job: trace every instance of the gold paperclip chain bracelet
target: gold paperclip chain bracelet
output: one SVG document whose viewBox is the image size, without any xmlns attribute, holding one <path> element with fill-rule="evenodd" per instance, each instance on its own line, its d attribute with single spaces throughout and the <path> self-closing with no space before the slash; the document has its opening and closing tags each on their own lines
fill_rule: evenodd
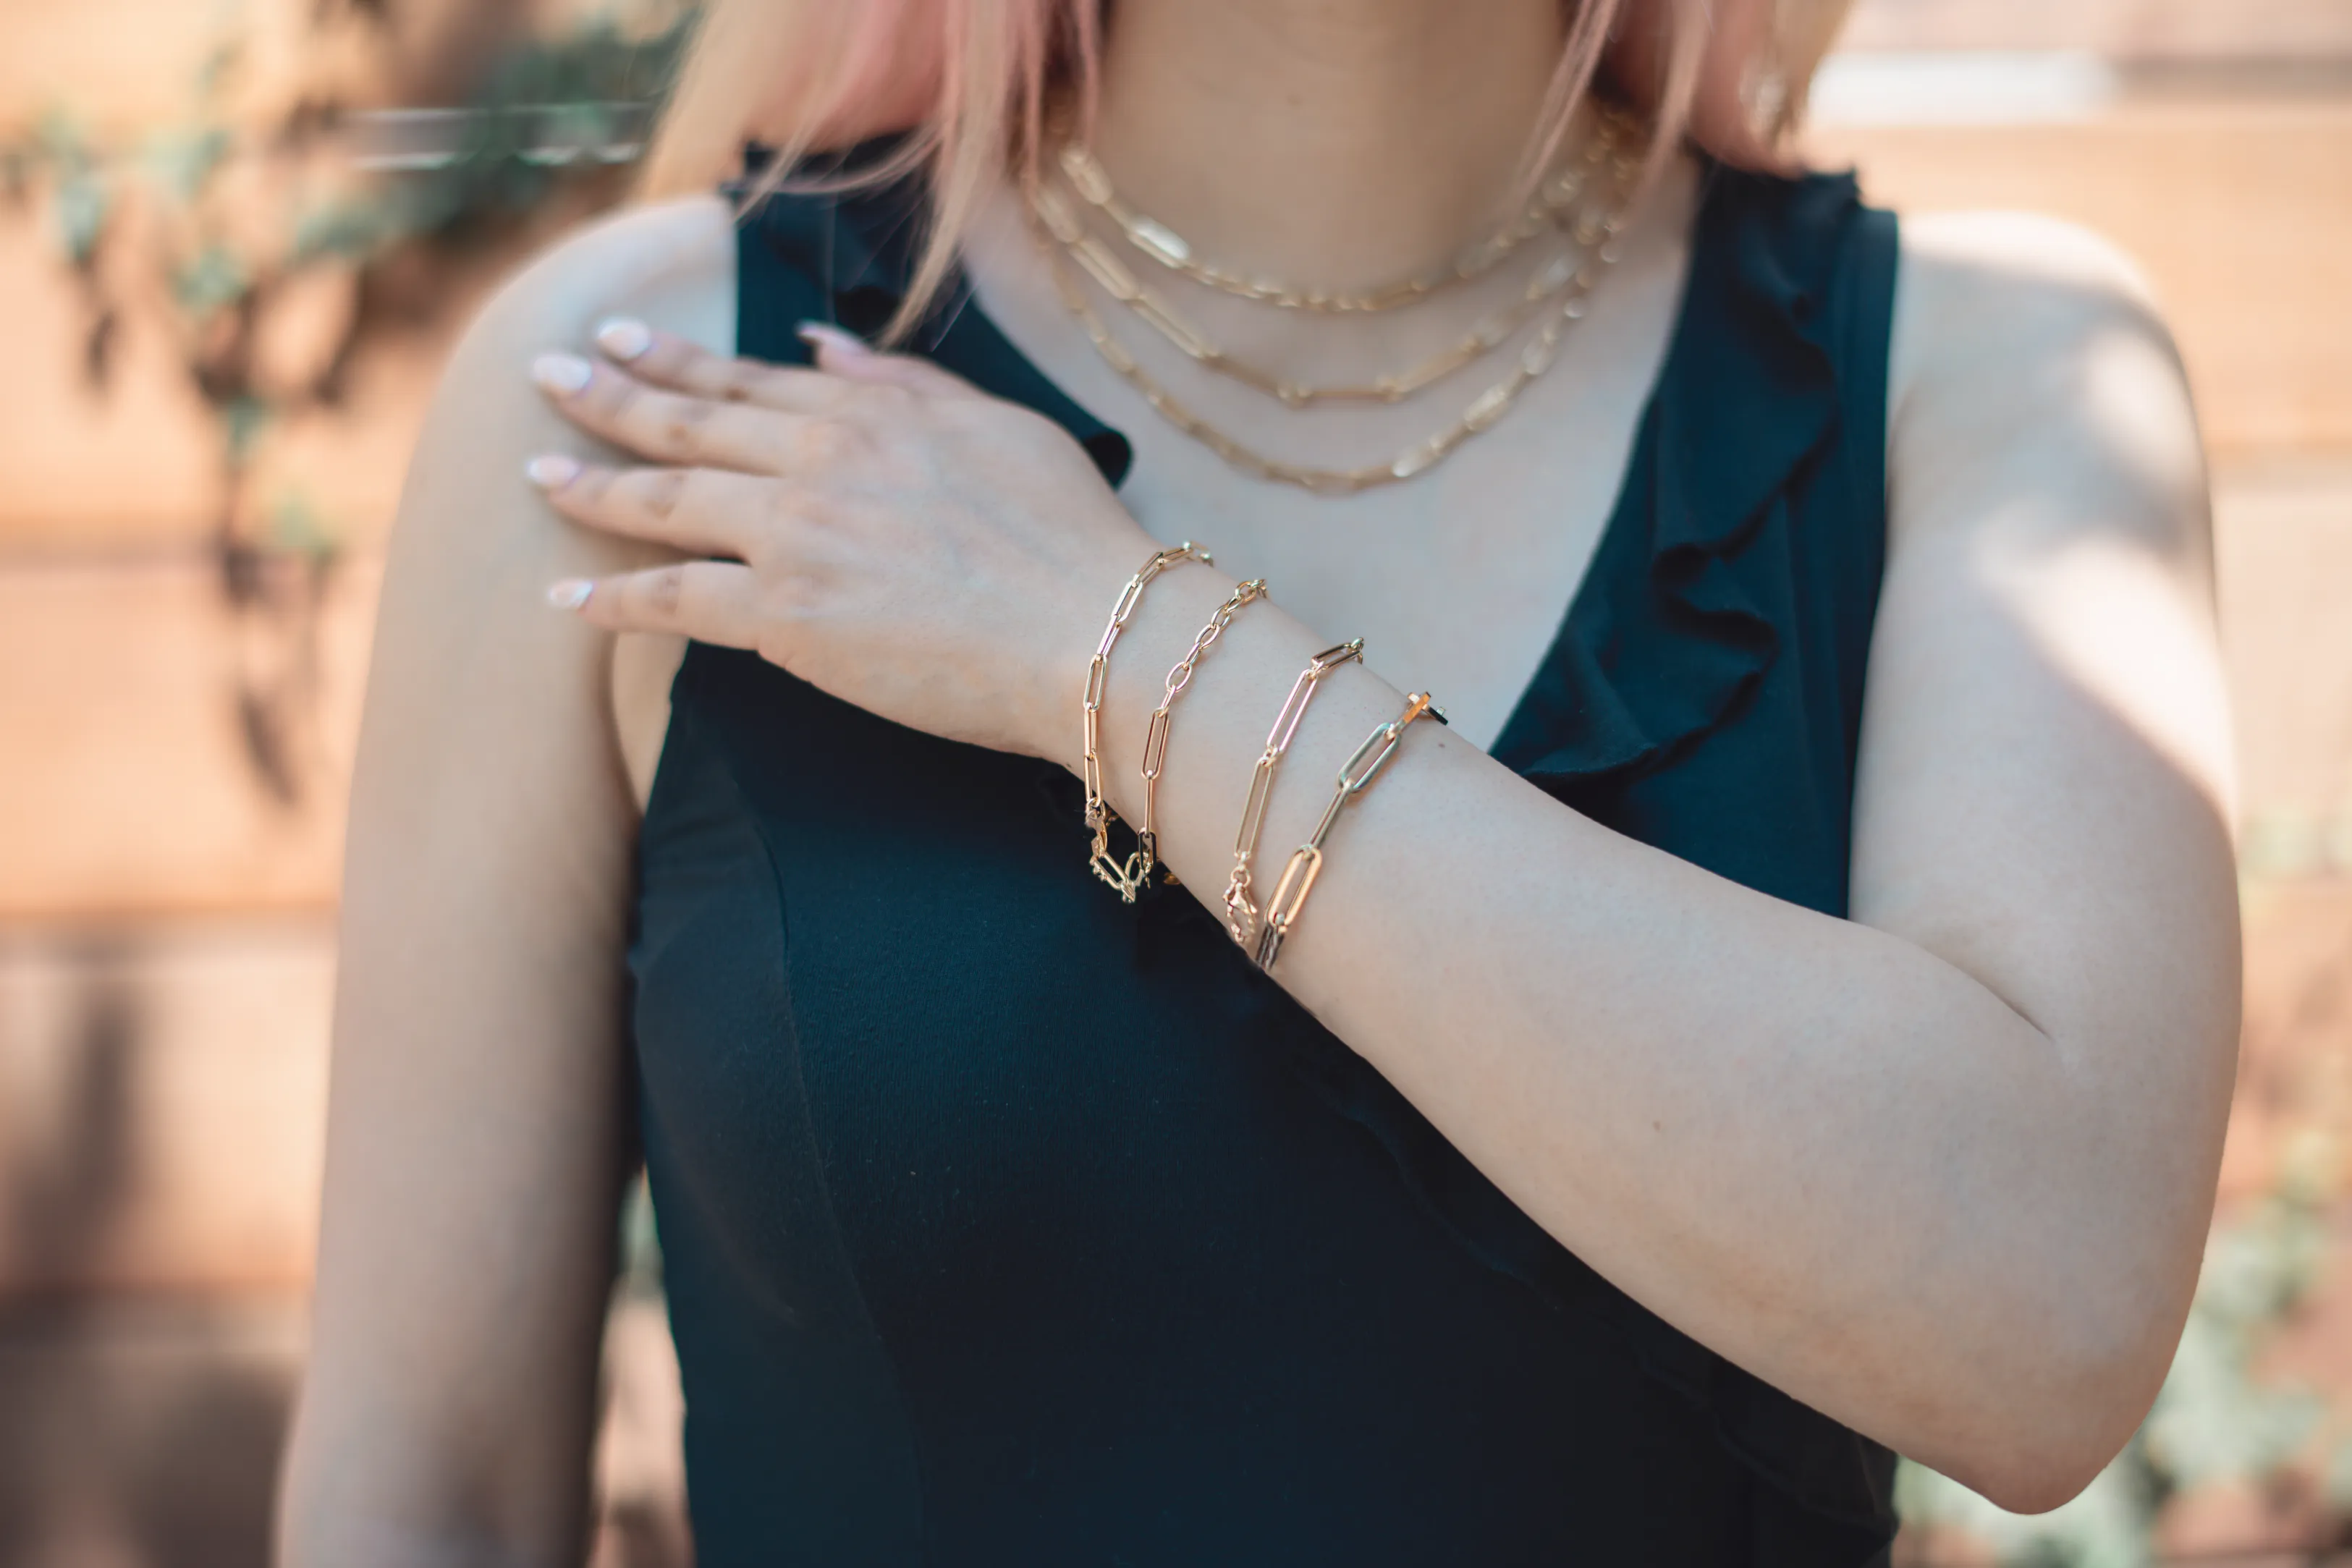
<svg viewBox="0 0 2352 1568">
<path fill-rule="evenodd" d="M 1339 771 L 1336 791 L 1308 841 L 1293 852 L 1265 910 L 1255 958 L 1261 969 L 1270 973 L 1282 945 L 1295 923 L 1319 873 L 1328 838 L 1347 802 L 1369 789 L 1398 751 L 1405 730 L 1424 716 L 1445 723 L 1443 712 L 1433 706 L 1429 693 L 1412 693 L 1398 717 L 1375 728 Z"/>
<path fill-rule="evenodd" d="M 1088 863 L 1095 875 L 1119 893 L 1124 902 L 1132 903 L 1148 875 L 1153 859 L 1149 849 L 1139 848 L 1121 862 L 1109 853 L 1109 827 L 1114 816 L 1104 795 L 1099 751 L 1099 715 L 1107 686 L 1108 662 L 1111 651 L 1139 602 L 1144 589 L 1160 573 L 1189 559 L 1213 565 L 1211 552 L 1187 540 L 1178 546 L 1155 552 L 1122 589 L 1088 668 L 1083 710 L 1085 821 L 1092 835 Z"/>
<path fill-rule="evenodd" d="M 1156 861 L 1156 800 L 1159 779 L 1164 768 L 1172 705 L 1188 687 L 1199 663 L 1225 630 L 1241 607 L 1266 595 L 1266 582 L 1262 578 L 1240 583 L 1209 620 L 1181 660 L 1172 667 L 1164 683 L 1163 700 L 1150 716 L 1140 772 L 1145 785 L 1145 806 L 1136 856 L 1140 864 L 1138 890 L 1147 882 Z M 1168 885 L 1179 885 L 1172 870 L 1164 876 Z"/>
<path fill-rule="evenodd" d="M 1253 869 L 1275 775 L 1322 679 L 1339 665 L 1361 660 L 1364 643 L 1360 637 L 1315 654 L 1297 679 L 1275 720 L 1263 751 L 1255 767 L 1244 810 L 1234 846 L 1234 862 L 1223 897 L 1229 933 L 1236 943 L 1248 950 L 1258 927 L 1259 912 L 1251 900 Z"/>
</svg>

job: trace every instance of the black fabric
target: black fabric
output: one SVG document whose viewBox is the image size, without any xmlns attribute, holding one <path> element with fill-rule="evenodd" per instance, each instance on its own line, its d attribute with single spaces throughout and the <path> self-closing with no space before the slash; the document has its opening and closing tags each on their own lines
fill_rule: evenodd
<svg viewBox="0 0 2352 1568">
<path fill-rule="evenodd" d="M 1527 1218 L 1369 1066 L 1247 965 L 1214 920 L 1181 892 L 1123 907 L 1086 873 L 1073 782 L 1056 767 L 927 737 L 836 701 L 750 655 L 696 644 L 685 659 L 644 832 L 633 972 L 642 1125 L 687 1395 L 689 1498 L 703 1564 L 1748 1564 L 1762 1568 L 1884 1563 L 1892 1531 L 1890 1455 L 1714 1355 L 1614 1290 Z M 1781 180 L 1710 169 L 1680 319 L 1603 540 L 1543 666 L 1496 742 L 1496 757 L 1594 820 L 1777 896 L 1842 916 L 1863 678 L 1883 558 L 1885 361 L 1896 236 L 1842 176 Z M 740 349 L 801 361 L 800 319 L 874 324 L 896 308 L 909 267 L 910 197 L 889 190 L 869 197 L 772 197 L 740 231 Z M 950 296 L 919 340 L 942 364 L 1062 422 L 1117 484 L 1129 444 L 1045 380 L 969 301 Z"/>
</svg>

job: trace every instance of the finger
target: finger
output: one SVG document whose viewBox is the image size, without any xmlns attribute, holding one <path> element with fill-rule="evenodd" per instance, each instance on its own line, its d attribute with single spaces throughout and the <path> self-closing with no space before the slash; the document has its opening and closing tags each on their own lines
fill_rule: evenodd
<svg viewBox="0 0 2352 1568">
<path fill-rule="evenodd" d="M 795 330 L 814 350 L 819 370 L 848 382 L 870 385 L 893 385 L 934 397 L 978 397 L 983 395 L 968 382 L 932 361 L 917 356 L 882 352 L 841 329 L 819 322 L 803 322 Z"/>
<path fill-rule="evenodd" d="M 723 469 L 666 467 L 612 467 L 583 463 L 563 454 L 535 456 L 526 465 L 526 476 L 564 517 L 613 533 L 665 544 L 688 553 L 748 558 L 777 516 L 778 481 Z"/>
<path fill-rule="evenodd" d="M 789 412 L 824 413 L 837 407 L 846 388 L 839 378 L 811 368 L 780 365 L 714 353 L 683 338 L 656 330 L 638 319 L 622 317 L 606 319 L 594 331 L 595 341 L 607 357 L 646 383 L 719 402 L 747 402 Z"/>
<path fill-rule="evenodd" d="M 634 454 L 668 464 L 730 468 L 749 472 L 772 472 L 790 446 L 794 427 L 810 416 L 667 391 L 646 384 L 615 366 L 596 364 L 574 355 L 558 352 L 541 355 L 532 364 L 532 376 L 561 414 L 590 434 Z"/>
<path fill-rule="evenodd" d="M 569 579 L 551 586 L 546 596 L 551 607 L 574 612 L 590 623 L 608 631 L 679 633 L 696 641 L 739 649 L 756 648 L 760 632 L 754 577 L 750 568 L 729 562 L 688 561 L 599 579 Z"/>
</svg>

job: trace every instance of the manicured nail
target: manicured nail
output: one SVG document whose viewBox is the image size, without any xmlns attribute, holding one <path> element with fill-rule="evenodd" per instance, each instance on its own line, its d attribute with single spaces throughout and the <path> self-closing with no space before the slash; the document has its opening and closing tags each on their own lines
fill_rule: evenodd
<svg viewBox="0 0 2352 1568">
<path fill-rule="evenodd" d="M 613 318 L 605 320 L 594 329 L 594 339 L 606 354 L 619 362 L 630 362 L 642 355 L 651 347 L 653 340 L 650 329 L 644 322 L 629 318 Z"/>
<path fill-rule="evenodd" d="M 525 473 L 529 482 L 544 490 L 552 490 L 567 485 L 579 476 L 582 465 L 568 455 L 550 454 L 532 457 L 525 465 Z"/>
<path fill-rule="evenodd" d="M 798 335 L 816 348 L 828 349 L 846 356 L 866 355 L 873 351 L 869 346 L 857 337 L 837 327 L 815 321 L 803 321 L 796 329 Z"/>
<path fill-rule="evenodd" d="M 540 387 L 552 394 L 566 395 L 577 393 L 587 386 L 593 374 L 593 368 L 587 361 L 569 353 L 552 352 L 540 355 L 531 364 L 531 377 Z"/>
<path fill-rule="evenodd" d="M 594 586 L 592 580 L 582 579 L 559 580 L 546 591 L 547 602 L 553 608 L 576 611 L 584 606 L 590 598 Z"/>
</svg>

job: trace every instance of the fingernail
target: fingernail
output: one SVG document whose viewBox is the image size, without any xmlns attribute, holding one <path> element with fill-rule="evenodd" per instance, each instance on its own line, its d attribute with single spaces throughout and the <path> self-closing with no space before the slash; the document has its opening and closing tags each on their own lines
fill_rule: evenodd
<svg viewBox="0 0 2352 1568">
<path fill-rule="evenodd" d="M 583 579 L 562 580 L 546 590 L 546 601 L 552 608 L 575 611 L 584 607 L 593 590 L 593 582 Z"/>
<path fill-rule="evenodd" d="M 644 322 L 629 318 L 611 318 L 595 328 L 594 339 L 606 354 L 616 361 L 626 363 L 644 354 L 652 345 L 652 331 Z"/>
<path fill-rule="evenodd" d="M 525 466 L 525 474 L 530 483 L 545 491 L 564 486 L 579 476 L 581 465 L 574 458 L 561 455 L 542 455 L 530 458 Z"/>
<path fill-rule="evenodd" d="M 822 349 L 827 348 L 845 355 L 862 355 L 873 352 L 870 346 L 856 336 L 837 327 L 815 321 L 803 321 L 796 329 L 798 335 L 813 345 Z"/>
<path fill-rule="evenodd" d="M 545 391 L 557 395 L 568 395 L 579 392 L 587 386 L 593 374 L 593 368 L 587 361 L 569 353 L 552 352 L 541 355 L 532 361 L 530 374 L 535 382 Z"/>
</svg>

